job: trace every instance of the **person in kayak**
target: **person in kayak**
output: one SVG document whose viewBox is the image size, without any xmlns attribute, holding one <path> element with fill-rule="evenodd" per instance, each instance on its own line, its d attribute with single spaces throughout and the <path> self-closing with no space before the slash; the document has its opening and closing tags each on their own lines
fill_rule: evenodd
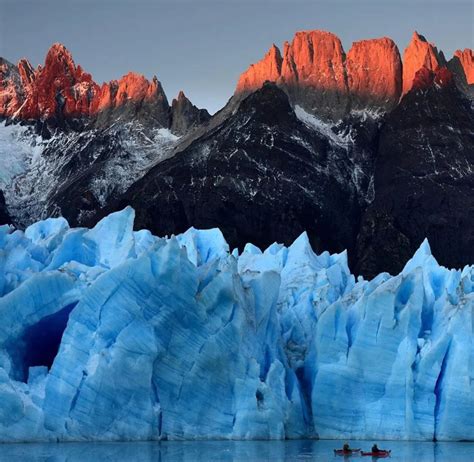
<svg viewBox="0 0 474 462">
<path fill-rule="evenodd" d="M 349 452 L 351 451 L 350 446 L 348 443 L 345 443 L 343 446 L 343 451 L 345 452 Z"/>
<path fill-rule="evenodd" d="M 375 444 L 372 447 L 371 452 L 376 454 L 379 453 L 385 453 L 388 451 L 384 449 L 379 449 L 377 445 L 377 444 L 373 443 Z"/>
</svg>

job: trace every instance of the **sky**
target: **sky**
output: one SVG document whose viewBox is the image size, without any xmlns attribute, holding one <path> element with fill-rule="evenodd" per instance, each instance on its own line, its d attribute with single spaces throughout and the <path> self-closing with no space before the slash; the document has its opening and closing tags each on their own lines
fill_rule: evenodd
<svg viewBox="0 0 474 462">
<path fill-rule="evenodd" d="M 14 62 L 26 56 L 34 66 L 43 63 L 47 50 L 53 42 L 61 42 L 70 50 L 76 63 L 92 74 L 97 83 L 119 78 L 130 70 L 141 73 L 150 78 L 155 74 L 161 82 L 170 101 L 181 89 L 197 106 L 207 108 L 211 113 L 221 108 L 232 94 L 239 76 L 250 64 L 261 59 L 273 42 L 279 47 L 299 30 L 321 29 L 333 32 L 340 37 L 347 53 L 353 41 L 384 36 L 392 37 L 403 53 L 415 29 L 442 49 L 449 58 L 457 48 L 474 48 L 474 0 L 324 0 L 124 0 L 0 0 L 0 56 Z"/>
</svg>

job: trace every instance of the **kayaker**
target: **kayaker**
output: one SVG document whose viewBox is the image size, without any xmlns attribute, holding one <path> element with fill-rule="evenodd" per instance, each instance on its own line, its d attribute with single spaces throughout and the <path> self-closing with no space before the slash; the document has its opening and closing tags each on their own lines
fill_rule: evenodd
<svg viewBox="0 0 474 462">
<path fill-rule="evenodd" d="M 343 446 L 343 451 L 345 452 L 349 452 L 351 451 L 350 446 L 348 443 L 345 443 Z"/>
<path fill-rule="evenodd" d="M 381 451 L 379 449 L 377 445 L 378 444 L 374 444 L 372 447 L 372 448 L 371 452 L 373 453 L 377 453 Z"/>
</svg>

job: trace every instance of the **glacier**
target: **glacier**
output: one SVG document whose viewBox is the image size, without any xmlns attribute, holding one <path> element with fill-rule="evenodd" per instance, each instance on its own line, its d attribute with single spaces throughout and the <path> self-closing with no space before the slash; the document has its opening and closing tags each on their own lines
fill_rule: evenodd
<svg viewBox="0 0 474 462">
<path fill-rule="evenodd" d="M 288 247 L 275 243 L 263 251 L 249 243 L 241 252 L 230 249 L 219 229 L 199 230 L 192 228 L 182 235 L 160 238 L 145 230 L 133 231 L 134 210 L 129 207 L 105 218 L 92 229 L 70 228 L 65 218 L 52 218 L 35 223 L 22 232 L 8 225 L 0 228 L 0 442 L 37 441 L 324 438 L 331 439 L 474 440 L 474 265 L 453 271 L 438 265 L 426 240 L 398 276 L 382 273 L 369 282 L 349 271 L 347 253 L 315 255 L 304 233 Z"/>
</svg>

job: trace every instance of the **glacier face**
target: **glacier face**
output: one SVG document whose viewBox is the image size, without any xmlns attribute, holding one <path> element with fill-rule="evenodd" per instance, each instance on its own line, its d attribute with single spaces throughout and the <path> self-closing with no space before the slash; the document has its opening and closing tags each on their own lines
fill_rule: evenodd
<svg viewBox="0 0 474 462">
<path fill-rule="evenodd" d="M 62 217 L 35 223 L 23 232 L 4 225 L 0 230 L 0 441 L 135 440 L 216 438 L 248 439 L 335 438 L 474 440 L 474 266 L 452 271 L 438 265 L 425 241 L 399 276 L 381 274 L 369 282 L 355 277 L 349 272 L 346 253 L 314 255 L 305 233 L 288 248 L 275 243 L 263 252 L 249 243 L 242 253 L 231 251 L 219 230 L 190 230 L 174 238 L 157 238 L 147 231 L 133 231 L 134 211 L 130 208 L 107 216 L 92 229 L 71 229 Z"/>
</svg>

